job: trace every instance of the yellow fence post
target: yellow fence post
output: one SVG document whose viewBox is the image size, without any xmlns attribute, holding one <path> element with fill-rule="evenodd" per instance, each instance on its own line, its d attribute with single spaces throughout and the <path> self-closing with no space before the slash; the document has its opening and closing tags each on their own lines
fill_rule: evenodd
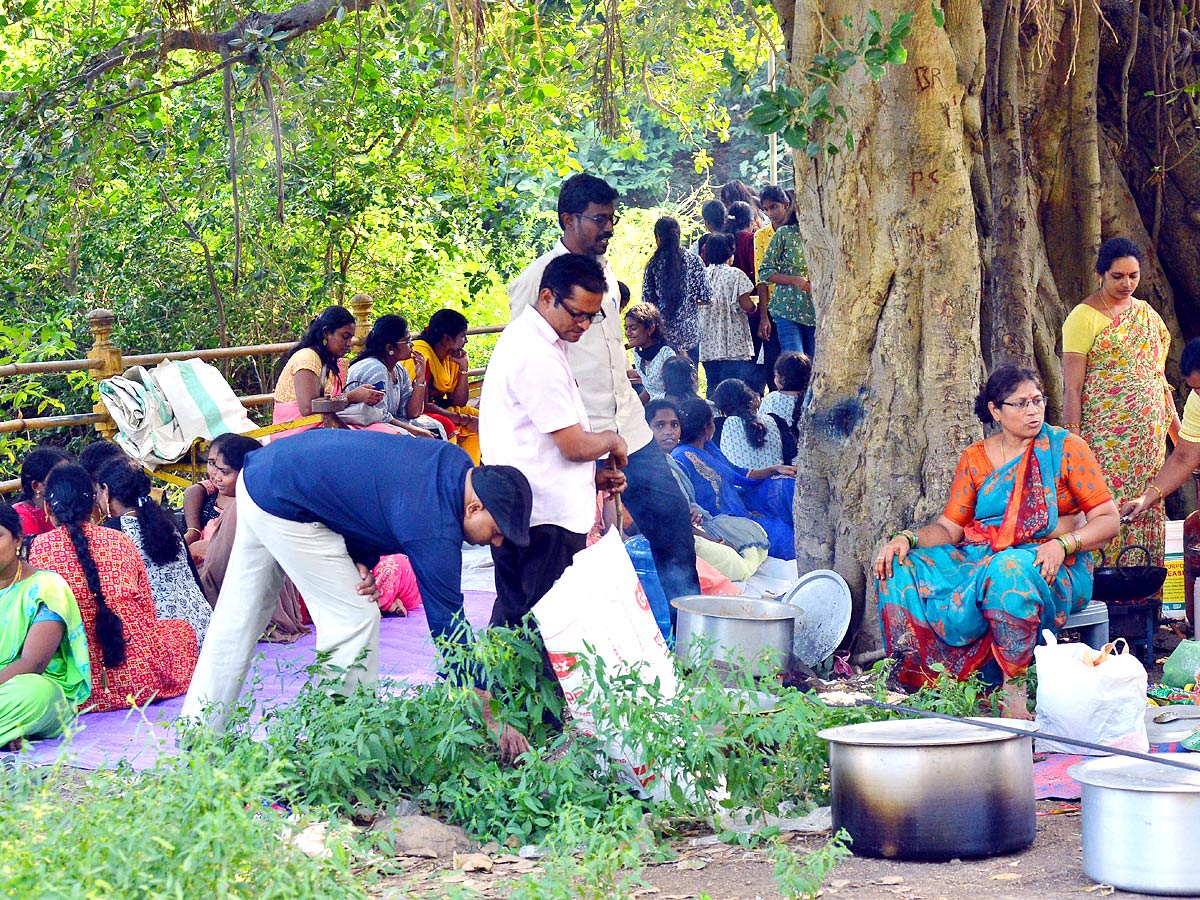
<svg viewBox="0 0 1200 900">
<path fill-rule="evenodd" d="M 373 300 L 368 294 L 359 293 L 352 296 L 349 301 L 349 307 L 356 321 L 356 331 L 352 343 L 353 349 L 357 352 L 362 351 L 371 323 Z"/>
<path fill-rule="evenodd" d="M 88 313 L 86 318 L 93 338 L 92 348 L 86 356 L 90 359 L 98 360 L 101 364 L 99 368 L 90 370 L 97 383 L 112 376 L 122 374 L 124 370 L 122 351 L 110 341 L 116 316 L 108 309 L 95 309 Z M 105 418 L 94 426 L 103 438 L 111 440 L 116 434 L 118 429 L 103 403 L 98 398 L 93 411 Z"/>
</svg>

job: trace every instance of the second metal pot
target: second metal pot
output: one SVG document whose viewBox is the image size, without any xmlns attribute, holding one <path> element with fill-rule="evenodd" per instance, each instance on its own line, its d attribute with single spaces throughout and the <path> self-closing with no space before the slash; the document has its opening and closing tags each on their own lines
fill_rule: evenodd
<svg viewBox="0 0 1200 900">
<path fill-rule="evenodd" d="M 1067 773 L 1082 784 L 1082 829 L 1084 873 L 1092 880 L 1124 890 L 1161 895 L 1200 896 L 1200 858 L 1196 854 L 1196 825 L 1200 820 L 1200 774 L 1190 774 L 1152 762 L 1110 756 L 1075 765 Z M 1194 764 L 1196 755 L 1169 753 L 1161 756 Z"/>
<path fill-rule="evenodd" d="M 749 599 L 733 596 L 692 595 L 673 599 L 672 604 L 677 610 L 675 653 L 683 661 L 695 661 L 705 645 L 710 645 L 712 659 L 751 668 L 764 673 L 773 668 L 786 668 L 790 667 L 796 624 L 801 613 L 796 607 L 772 601 Z"/>
<path fill-rule="evenodd" d="M 994 855 L 1022 850 L 1033 842 L 1036 828 L 1031 736 L 988 731 L 964 722 L 919 719 L 871 722 L 826 729 L 818 734 L 830 743 L 831 804 L 834 829 L 845 828 L 852 838 L 851 850 L 857 855 L 914 860 L 943 860 Z M 1036 730 L 1034 724 L 1005 720 L 1005 724 Z"/>
</svg>

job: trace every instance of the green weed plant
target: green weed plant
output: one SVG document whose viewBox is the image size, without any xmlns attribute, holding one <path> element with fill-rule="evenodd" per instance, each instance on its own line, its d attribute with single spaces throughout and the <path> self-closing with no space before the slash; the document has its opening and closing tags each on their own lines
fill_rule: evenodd
<svg viewBox="0 0 1200 900">
<path fill-rule="evenodd" d="M 196 752 L 162 763 L 146 774 L 124 769 L 72 779 L 65 767 L 0 771 L 0 851 L 0 896 L 46 900 L 82 900 L 102 897 L 123 900 L 212 897 L 265 900 L 365 900 L 365 894 L 350 873 L 350 857 L 338 839 L 330 840 L 331 857 L 312 859 L 288 841 L 297 827 L 263 801 L 276 795 L 284 781 L 283 767 L 251 747 L 216 762 L 212 753 Z M 75 784 L 70 799 L 63 796 L 63 783 Z"/>
</svg>

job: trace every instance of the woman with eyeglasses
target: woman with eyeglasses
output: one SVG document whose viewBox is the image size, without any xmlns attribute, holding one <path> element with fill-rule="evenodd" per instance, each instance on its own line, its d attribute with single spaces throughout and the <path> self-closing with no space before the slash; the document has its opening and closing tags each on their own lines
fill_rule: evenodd
<svg viewBox="0 0 1200 900">
<path fill-rule="evenodd" d="M 343 421 L 367 427 L 380 425 L 401 430 L 418 437 L 434 437 L 433 431 L 412 421 L 423 415 L 426 401 L 428 376 L 424 356 L 413 356 L 413 343 L 405 318 L 390 314 L 378 318 L 365 339 L 363 350 L 350 366 L 347 375 L 347 389 L 365 386 L 384 394 L 376 403 L 355 403 L 338 415 Z M 412 379 L 402 363 L 410 359 L 415 370 Z"/>
<path fill-rule="evenodd" d="M 413 349 L 424 361 L 427 367 L 428 381 L 424 413 L 447 419 L 454 428 L 452 440 L 469 454 L 477 466 L 480 461 L 478 410 L 470 405 L 468 377 L 469 362 L 465 349 L 467 339 L 468 321 L 462 313 L 449 309 L 441 309 L 434 313 L 414 344 Z M 416 356 L 402 364 L 414 375 Z"/>
<path fill-rule="evenodd" d="M 1178 444 L 1180 423 L 1170 387 L 1163 374 L 1172 337 L 1160 316 L 1148 303 L 1133 296 L 1140 280 L 1141 252 L 1128 238 L 1113 238 L 1101 245 L 1095 268 L 1099 287 L 1069 313 L 1062 327 L 1064 392 L 1062 426 L 1083 438 L 1095 453 L 1118 505 L 1136 498 L 1165 463 L 1166 437 Z M 1136 521 L 1122 524 L 1118 537 L 1102 550 L 1110 560 L 1124 547 L 1135 543 L 1149 549 L 1150 564 L 1163 565 L 1165 536 L 1165 510 L 1160 503 Z"/>
<path fill-rule="evenodd" d="M 915 688 L 934 681 L 942 671 L 961 681 L 978 672 L 990 683 L 1001 685 L 1000 706 L 1005 716 L 1030 719 L 1024 687 L 1015 681 L 1026 672 L 1042 629 L 1059 630 L 1069 615 L 1085 606 L 1092 596 L 1092 550 L 1105 545 L 1118 532 L 1118 512 L 1093 453 L 1079 436 L 1044 422 L 1045 396 L 1037 375 L 1028 369 L 1007 365 L 994 371 L 975 401 L 975 413 L 986 426 L 995 424 L 994 432 L 962 453 L 944 511 L 937 521 L 917 530 L 900 530 L 878 549 L 874 564 L 882 629 L 888 653 L 898 661 L 897 675 L 904 684 Z"/>
</svg>

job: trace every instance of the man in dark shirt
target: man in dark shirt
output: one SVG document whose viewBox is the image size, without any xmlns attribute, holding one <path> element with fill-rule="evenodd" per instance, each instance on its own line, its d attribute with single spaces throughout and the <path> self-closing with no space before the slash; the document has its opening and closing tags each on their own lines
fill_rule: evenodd
<svg viewBox="0 0 1200 900">
<path fill-rule="evenodd" d="M 281 439 L 249 454 L 239 478 L 237 530 L 224 583 L 181 715 L 220 731 L 244 681 L 258 638 L 270 618 L 285 572 L 303 595 L 316 627 L 318 652 L 328 654 L 328 665 L 345 670 L 345 689 L 377 681 L 380 615 L 370 571 L 382 555 L 407 554 L 420 585 L 430 630 L 435 639 L 465 641 L 461 572 L 461 543 L 527 546 L 532 499 L 529 483 L 517 469 L 506 466 L 473 467 L 469 456 L 455 445 L 371 432 L 320 429 Z M 524 738 L 512 729 L 492 722 L 490 702 L 483 702 L 483 717 L 509 759 L 529 748 Z"/>
</svg>

